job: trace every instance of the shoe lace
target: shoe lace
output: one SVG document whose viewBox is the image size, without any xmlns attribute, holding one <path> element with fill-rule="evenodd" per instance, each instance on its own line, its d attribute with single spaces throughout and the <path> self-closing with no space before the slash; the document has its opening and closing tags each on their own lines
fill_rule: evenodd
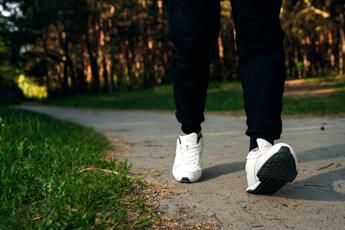
<svg viewBox="0 0 345 230">
<path fill-rule="evenodd" d="M 250 152 L 252 155 L 261 154 L 263 152 L 267 151 L 268 148 L 259 149 L 259 147 L 256 147 L 256 148 L 250 151 Z"/>
<path fill-rule="evenodd" d="M 199 156 L 199 150 L 200 146 L 198 145 L 184 145 L 186 146 L 181 146 L 181 154 L 180 156 L 183 163 L 183 164 L 188 165 L 194 166 L 198 164 Z"/>
</svg>

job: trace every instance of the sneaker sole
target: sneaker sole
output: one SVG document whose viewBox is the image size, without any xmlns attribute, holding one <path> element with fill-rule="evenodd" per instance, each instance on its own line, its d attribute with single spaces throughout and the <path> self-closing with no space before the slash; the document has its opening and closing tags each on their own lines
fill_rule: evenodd
<svg viewBox="0 0 345 230">
<path fill-rule="evenodd" d="M 198 182 L 201 178 L 202 177 L 201 173 L 197 171 L 198 172 L 191 173 L 189 172 L 185 173 L 187 172 L 181 173 L 184 175 L 181 177 L 178 175 L 175 176 L 174 172 L 173 170 L 172 174 L 175 180 L 176 181 L 182 183 L 193 183 Z"/>
<path fill-rule="evenodd" d="M 190 183 L 192 182 L 188 179 L 190 178 L 184 177 L 183 177 L 180 182 L 181 183 Z"/>
<path fill-rule="evenodd" d="M 285 146 L 282 146 L 277 153 L 268 159 L 258 172 L 257 176 L 260 182 L 259 186 L 253 190 L 247 191 L 248 193 L 255 194 L 272 194 L 276 192 L 288 183 L 293 181 L 296 177 L 298 173 L 296 167 L 296 163 L 291 153 L 289 148 Z"/>
</svg>

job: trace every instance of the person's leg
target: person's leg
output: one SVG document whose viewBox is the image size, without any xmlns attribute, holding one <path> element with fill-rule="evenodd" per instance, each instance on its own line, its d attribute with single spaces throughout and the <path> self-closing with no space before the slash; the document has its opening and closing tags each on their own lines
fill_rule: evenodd
<svg viewBox="0 0 345 230">
<path fill-rule="evenodd" d="M 174 55 L 171 68 L 171 73 L 174 85 L 174 97 L 176 109 L 176 118 L 182 125 L 181 130 L 187 134 L 200 132 L 201 128 L 200 124 L 204 121 L 204 112 L 207 90 L 210 74 L 210 65 L 214 48 L 217 40 L 219 28 L 219 11 L 220 4 L 219 0 L 167 0 L 169 28 L 169 36 L 174 46 Z"/>
<path fill-rule="evenodd" d="M 274 140 L 279 139 L 282 131 L 281 113 L 282 109 L 282 97 L 284 89 L 285 73 L 283 43 L 283 39 L 284 35 L 280 25 L 279 15 L 282 2 L 281 0 L 267 0 L 263 1 L 251 0 L 232 0 L 232 8 L 236 31 L 236 40 L 239 59 L 239 77 L 241 81 L 244 95 L 244 101 L 248 127 L 246 134 L 251 138 L 250 145 L 250 149 L 257 147 L 256 139 L 261 138 L 265 139 L 273 144 Z"/>
<path fill-rule="evenodd" d="M 212 58 L 212 54 L 218 37 L 220 13 L 220 4 L 219 0 L 167 0 L 168 5 L 169 35 L 174 47 L 174 54 L 171 71 L 174 85 L 174 97 L 176 108 L 176 118 L 182 125 L 181 130 L 187 135 L 182 135 L 177 138 L 176 151 L 175 159 L 172 170 L 172 174 L 176 181 L 183 182 L 196 182 L 201 178 L 202 172 L 202 164 L 201 160 L 203 145 L 203 139 L 201 135 L 201 124 L 204 120 L 204 111 L 208 85 L 210 74 L 210 65 Z"/>
<path fill-rule="evenodd" d="M 236 37 L 239 59 L 239 76 L 241 80 L 244 96 L 244 101 L 248 128 L 246 133 L 250 138 L 250 151 L 247 157 L 246 168 L 248 186 L 246 192 L 258 194 L 270 194 L 276 192 L 287 183 L 293 181 L 297 175 L 297 158 L 293 148 L 290 145 L 283 143 L 272 145 L 275 139 L 279 139 L 282 131 L 281 113 L 282 109 L 282 99 L 284 88 L 285 75 L 283 41 L 283 32 L 280 26 L 279 15 L 282 2 L 279 0 L 267 0 L 263 1 L 249 0 L 232 0 L 232 6 L 235 23 L 237 39 Z"/>
<path fill-rule="evenodd" d="M 274 140 L 279 139 L 282 131 L 281 113 L 282 109 L 282 98 L 284 89 L 285 75 L 283 44 L 283 32 L 280 25 L 279 15 L 282 2 L 279 0 L 267 0 L 263 1 L 251 0 L 232 0 L 232 5 L 237 37 L 237 44 L 239 59 L 239 76 L 241 80 L 244 96 L 245 109 L 247 116 L 247 122 L 248 128 L 246 133 L 250 138 L 250 151 L 247 157 L 246 165 L 247 181 L 248 183 L 247 192 L 257 194 L 271 194 L 277 191 L 287 183 L 291 182 L 297 177 L 297 158 L 293 148 L 289 145 L 284 143 L 280 143 L 273 145 Z"/>
</svg>

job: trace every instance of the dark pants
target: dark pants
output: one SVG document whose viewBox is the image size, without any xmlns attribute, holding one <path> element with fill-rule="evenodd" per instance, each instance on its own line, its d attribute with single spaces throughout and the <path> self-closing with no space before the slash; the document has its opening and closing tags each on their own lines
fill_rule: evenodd
<svg viewBox="0 0 345 230">
<path fill-rule="evenodd" d="M 285 76 L 283 41 L 284 35 L 280 25 L 279 14 L 282 0 L 267 0 L 263 1 L 253 0 L 232 0 L 231 2 L 236 31 L 236 40 L 239 63 L 238 74 L 242 84 L 244 101 L 248 128 L 246 133 L 253 140 L 259 137 L 264 138 L 272 142 L 280 137 L 282 129 L 281 115 Z M 169 23 L 169 36 L 174 45 L 174 54 L 171 71 L 174 84 L 174 96 L 176 108 L 176 118 L 182 125 L 182 131 L 186 133 L 198 132 L 202 130 L 200 125 L 204 120 L 204 111 L 210 74 L 210 65 L 217 41 L 219 32 L 220 12 L 220 0 L 167 0 Z"/>
</svg>

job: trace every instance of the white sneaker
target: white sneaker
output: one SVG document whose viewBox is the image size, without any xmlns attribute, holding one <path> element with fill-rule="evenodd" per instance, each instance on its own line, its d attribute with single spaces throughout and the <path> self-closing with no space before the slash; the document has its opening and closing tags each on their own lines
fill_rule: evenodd
<svg viewBox="0 0 345 230">
<path fill-rule="evenodd" d="M 264 139 L 258 138 L 257 140 L 258 148 L 250 151 L 247 157 L 246 167 L 247 179 L 248 184 L 247 191 L 248 193 L 259 194 L 273 194 L 285 185 L 286 183 L 291 182 L 296 178 L 298 172 L 297 169 L 297 158 L 293 149 L 290 145 L 284 143 L 280 143 L 273 145 Z"/>
<path fill-rule="evenodd" d="M 177 182 L 189 183 L 198 181 L 201 177 L 202 173 L 202 163 L 203 139 L 201 134 L 198 138 L 198 133 L 191 133 L 191 134 L 178 137 L 177 139 L 176 154 L 174 163 L 172 171 L 173 176 Z"/>
</svg>

